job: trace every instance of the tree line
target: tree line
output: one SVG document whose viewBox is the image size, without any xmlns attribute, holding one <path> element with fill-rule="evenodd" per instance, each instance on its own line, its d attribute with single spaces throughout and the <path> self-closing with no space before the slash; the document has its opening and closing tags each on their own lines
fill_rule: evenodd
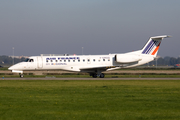
<svg viewBox="0 0 180 120">
<path fill-rule="evenodd" d="M 155 60 L 147 64 L 150 66 L 155 65 L 156 65 L 156 61 L 157 63 L 157 65 L 160 66 L 168 66 L 166 65 L 170 66 L 174 66 L 176 64 L 180 64 L 180 57 L 177 58 L 173 57 L 167 57 L 169 56 L 163 58 L 163 57 L 158 58 L 157 61 Z M 0 64 L 1 66 L 8 65 L 12 65 L 13 63 L 13 58 L 8 56 L 2 55 L 4 56 L 0 56 Z M 26 58 L 22 57 L 20 58 L 14 58 L 14 64 L 24 61 L 25 61 Z"/>
<path fill-rule="evenodd" d="M 180 64 L 180 57 L 177 58 L 173 57 L 167 57 L 169 56 L 166 57 L 162 58 L 164 57 L 160 57 L 153 61 L 147 64 L 151 65 L 149 66 L 156 65 L 156 62 L 158 66 L 174 66 L 176 64 Z"/>
<path fill-rule="evenodd" d="M 15 64 L 20 62 L 25 61 L 26 58 L 23 57 L 19 58 L 14 58 L 13 60 L 13 57 L 2 55 L 4 56 L 0 56 L 0 65 L 3 66 L 9 66 L 13 64 L 14 63 Z"/>
</svg>

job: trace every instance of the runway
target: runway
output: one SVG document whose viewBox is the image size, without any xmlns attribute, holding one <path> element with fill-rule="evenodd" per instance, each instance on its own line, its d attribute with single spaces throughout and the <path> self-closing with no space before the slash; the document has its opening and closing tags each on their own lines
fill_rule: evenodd
<svg viewBox="0 0 180 120">
<path fill-rule="evenodd" d="M 45 78 L 0 78 L 0 80 L 180 80 L 180 78 L 58 78 L 49 77 Z"/>
</svg>

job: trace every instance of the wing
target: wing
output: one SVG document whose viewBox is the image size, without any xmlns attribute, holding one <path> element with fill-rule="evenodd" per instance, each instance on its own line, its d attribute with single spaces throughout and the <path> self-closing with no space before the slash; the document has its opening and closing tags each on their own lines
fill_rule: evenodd
<svg viewBox="0 0 180 120">
<path fill-rule="evenodd" d="M 92 73 L 99 71 L 103 72 L 101 71 L 107 71 L 109 69 L 115 68 L 120 66 L 95 66 L 93 67 L 85 67 L 79 68 L 81 72 L 85 72 Z"/>
</svg>

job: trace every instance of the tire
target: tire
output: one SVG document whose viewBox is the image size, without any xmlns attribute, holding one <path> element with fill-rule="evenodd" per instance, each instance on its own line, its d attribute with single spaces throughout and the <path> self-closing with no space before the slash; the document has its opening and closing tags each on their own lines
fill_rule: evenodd
<svg viewBox="0 0 180 120">
<path fill-rule="evenodd" d="M 93 74 L 93 76 L 92 74 L 93 78 L 97 78 L 97 74 Z"/>
<path fill-rule="evenodd" d="M 20 74 L 20 78 L 23 78 L 23 74 Z"/>
<path fill-rule="evenodd" d="M 105 75 L 102 73 L 100 74 L 100 78 L 104 78 Z"/>
</svg>

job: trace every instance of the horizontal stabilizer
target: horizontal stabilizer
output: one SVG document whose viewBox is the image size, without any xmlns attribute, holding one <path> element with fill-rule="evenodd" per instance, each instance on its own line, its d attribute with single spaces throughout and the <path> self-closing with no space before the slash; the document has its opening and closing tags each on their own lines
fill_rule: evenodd
<svg viewBox="0 0 180 120">
<path fill-rule="evenodd" d="M 166 35 L 162 35 L 164 36 L 159 36 L 151 37 L 151 39 L 156 40 L 162 40 L 163 38 L 167 38 L 172 36 Z"/>
</svg>

